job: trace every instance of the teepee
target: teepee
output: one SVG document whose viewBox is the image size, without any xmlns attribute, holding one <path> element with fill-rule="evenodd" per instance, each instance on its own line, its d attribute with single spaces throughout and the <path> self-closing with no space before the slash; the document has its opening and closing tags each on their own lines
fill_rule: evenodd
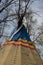
<svg viewBox="0 0 43 65">
<path fill-rule="evenodd" d="M 40 57 L 34 45 L 31 41 L 29 35 L 28 35 L 24 26 L 22 26 L 20 30 L 15 34 L 13 34 L 13 37 L 12 35 L 11 40 L 8 40 L 4 42 L 4 43 L 0 48 L 0 65 L 43 65 L 43 62 Z"/>
</svg>

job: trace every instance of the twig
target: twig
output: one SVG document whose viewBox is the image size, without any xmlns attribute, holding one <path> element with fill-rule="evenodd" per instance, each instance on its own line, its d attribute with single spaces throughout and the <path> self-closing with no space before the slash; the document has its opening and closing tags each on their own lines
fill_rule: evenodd
<svg viewBox="0 0 43 65">
<path fill-rule="evenodd" d="M 9 3 L 0 10 L 0 13 L 10 5 L 12 4 L 10 3 L 14 0 L 11 0 Z"/>
<path fill-rule="evenodd" d="M 34 41 L 31 42 L 34 42 L 38 39 L 41 34 L 43 34 L 43 32 L 41 32 L 36 38 Z"/>
</svg>

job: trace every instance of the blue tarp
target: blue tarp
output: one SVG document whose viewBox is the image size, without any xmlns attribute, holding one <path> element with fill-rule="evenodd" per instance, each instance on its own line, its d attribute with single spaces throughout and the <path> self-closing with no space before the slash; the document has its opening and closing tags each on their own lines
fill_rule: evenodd
<svg viewBox="0 0 43 65">
<path fill-rule="evenodd" d="M 23 26 L 20 30 L 20 31 L 15 34 L 12 38 L 11 40 L 18 40 L 20 38 L 24 40 L 26 40 L 31 41 L 30 36 L 27 32 L 26 28 Z M 12 35 L 14 32 L 13 30 Z"/>
</svg>

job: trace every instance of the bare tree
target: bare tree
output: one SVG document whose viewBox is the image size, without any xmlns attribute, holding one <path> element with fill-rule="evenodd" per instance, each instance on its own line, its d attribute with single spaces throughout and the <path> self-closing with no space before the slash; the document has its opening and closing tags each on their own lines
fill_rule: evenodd
<svg viewBox="0 0 43 65">
<path fill-rule="evenodd" d="M 27 1 L 25 0 L 25 2 L 24 1 L 19 0 L 18 1 L 16 0 L 16 1 L 15 0 L 10 0 L 9 1 L 7 0 L 5 1 L 5 3 L 2 2 L 4 6 L 0 9 L 0 15 L 2 12 L 6 11 L 7 13 L 6 13 L 6 16 L 5 15 L 3 19 L 0 19 L 0 24 L 4 22 L 4 24 L 2 25 L 3 26 L 2 33 L 3 33 L 4 30 L 5 24 L 7 21 L 13 21 L 14 19 L 18 19 L 18 29 L 22 23 L 23 17 L 25 16 L 26 13 L 27 7 L 30 1 L 30 0 Z M 18 9 L 17 10 L 15 9 L 16 13 L 15 12 L 14 13 L 9 14 L 10 7 L 12 7 L 13 4 L 15 6 L 15 5 L 18 5 Z M 25 3 L 25 6 L 22 7 L 21 2 L 24 2 Z M 12 19 L 8 19 L 12 17 Z M 21 7 L 22 7 L 22 8 Z M 23 8 L 23 9 L 22 9 Z M 13 11 L 13 10 L 12 10 Z M 3 35 L 3 34 L 2 34 Z"/>
<path fill-rule="evenodd" d="M 1 3 L 1 0 L 0 1 Z"/>
<path fill-rule="evenodd" d="M 13 22 L 13 26 L 15 24 L 14 21 L 16 19 L 18 21 L 18 26 L 17 29 L 21 26 L 22 23 L 23 23 L 23 18 L 25 17 L 27 21 L 27 18 L 30 20 L 30 22 L 32 22 L 32 17 L 33 17 L 33 14 L 36 14 L 36 15 L 41 16 L 36 13 L 36 12 L 33 12 L 32 10 L 30 10 L 30 6 L 35 0 L 5 0 L 5 2 L 3 0 L 2 1 L 0 0 L 0 4 L 2 2 L 2 4 L 0 5 L 0 14 L 2 14 L 3 17 L 2 17 L 2 19 L 0 18 L 0 27 L 1 28 L 0 31 L 1 31 L 0 37 L 2 37 L 3 36 L 4 28 L 5 28 L 7 22 L 10 22 L 11 23 L 11 20 Z M 31 29 L 31 25 L 27 25 L 28 30 Z M 5 13 L 4 15 L 2 13 Z M 29 23 L 32 24 L 32 23 Z M 1 7 L 1 6 L 3 6 Z M 26 18 L 26 17 L 28 17 Z M 6 12 L 6 13 L 5 13 Z M 3 23 L 3 24 L 2 24 Z M 28 32 L 29 32 L 29 31 Z"/>
</svg>

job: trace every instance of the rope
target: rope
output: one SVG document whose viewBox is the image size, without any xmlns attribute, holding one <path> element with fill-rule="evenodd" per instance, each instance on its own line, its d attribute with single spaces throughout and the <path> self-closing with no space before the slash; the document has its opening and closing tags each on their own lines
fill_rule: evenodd
<svg viewBox="0 0 43 65">
<path fill-rule="evenodd" d="M 17 31 L 13 33 L 9 40 L 11 40 L 15 34 L 19 32 L 23 25 L 21 25 Z"/>
<path fill-rule="evenodd" d="M 9 39 L 10 41 L 12 39 L 15 34 L 19 32 L 23 25 L 21 25 L 16 32 L 15 31 Z M 2 43 L 1 45 L 2 47 L 4 43 Z"/>
</svg>

